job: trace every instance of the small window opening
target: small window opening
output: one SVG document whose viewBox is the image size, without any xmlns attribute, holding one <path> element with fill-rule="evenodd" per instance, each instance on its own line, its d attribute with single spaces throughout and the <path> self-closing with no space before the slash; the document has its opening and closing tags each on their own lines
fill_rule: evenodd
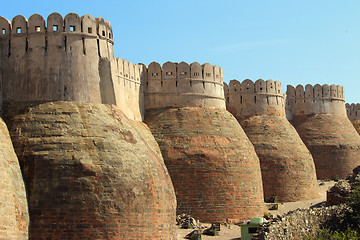
<svg viewBox="0 0 360 240">
<path fill-rule="evenodd" d="M 73 32 L 75 31 L 75 26 L 70 26 L 70 31 Z"/>
<path fill-rule="evenodd" d="M 195 72 L 194 75 L 195 76 L 199 76 L 199 73 Z"/>
<path fill-rule="evenodd" d="M 206 77 L 211 77 L 211 73 L 206 73 Z"/>
<path fill-rule="evenodd" d="M 166 72 L 166 76 L 172 76 L 172 72 Z"/>
<path fill-rule="evenodd" d="M 111 38 L 111 33 L 109 33 L 109 38 Z"/>
<path fill-rule="evenodd" d="M 57 25 L 53 25 L 53 31 L 56 32 L 58 31 L 58 26 Z"/>
<path fill-rule="evenodd" d="M 163 81 L 161 81 L 161 87 L 163 87 Z"/>
<path fill-rule="evenodd" d="M 256 96 L 254 96 L 254 103 L 256 103 Z"/>
<path fill-rule="evenodd" d="M 152 73 L 152 77 L 157 77 L 158 75 L 158 73 Z"/>
<path fill-rule="evenodd" d="M 240 96 L 240 103 L 242 103 L 242 96 Z"/>
<path fill-rule="evenodd" d="M 278 90 L 278 93 L 280 93 L 280 90 Z"/>
<path fill-rule="evenodd" d="M 146 82 L 146 86 L 148 89 L 149 83 L 149 82 Z"/>
<path fill-rule="evenodd" d="M 260 89 L 261 90 L 263 90 L 261 86 Z"/>
<path fill-rule="evenodd" d="M 92 34 L 90 33 L 92 33 L 92 28 L 90 26 L 88 29 L 88 33 Z"/>
<path fill-rule="evenodd" d="M 190 87 L 192 87 L 192 81 L 188 82 L 190 83 Z"/>
<path fill-rule="evenodd" d="M 124 76 L 128 78 L 128 74 L 124 74 L 126 75 Z"/>
<path fill-rule="evenodd" d="M 234 91 L 236 92 L 237 91 L 235 87 Z"/>
<path fill-rule="evenodd" d="M 246 85 L 249 86 L 251 84 L 247 83 Z"/>
<path fill-rule="evenodd" d="M 41 30 L 40 26 L 35 26 L 35 32 L 40 32 Z"/>
<path fill-rule="evenodd" d="M 216 78 L 219 78 L 219 75 L 216 75 Z"/>
<path fill-rule="evenodd" d="M 18 34 L 22 32 L 20 26 L 18 29 L 17 27 L 17 32 Z"/>
<path fill-rule="evenodd" d="M 6 33 L 6 29 L 2 29 L 2 34 L 5 35 Z"/>
<path fill-rule="evenodd" d="M 176 81 L 176 87 L 178 87 L 178 81 Z"/>
<path fill-rule="evenodd" d="M 180 72 L 181 77 L 182 76 L 186 76 L 187 74 L 187 72 Z"/>
<path fill-rule="evenodd" d="M 105 36 L 105 31 L 103 29 L 102 33 L 102 36 Z"/>
</svg>

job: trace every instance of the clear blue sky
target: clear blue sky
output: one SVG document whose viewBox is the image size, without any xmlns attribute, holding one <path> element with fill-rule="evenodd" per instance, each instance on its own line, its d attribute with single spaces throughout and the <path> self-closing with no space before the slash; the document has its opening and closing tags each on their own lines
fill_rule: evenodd
<svg viewBox="0 0 360 240">
<path fill-rule="evenodd" d="M 286 90 L 286 85 L 309 84 L 335 84 L 344 85 L 346 102 L 360 102 L 360 0 L 231 0 L 215 1 L 211 0 L 201 1 L 192 0 L 168 1 L 159 0 L 115 1 L 7 1 L 3 0 L 0 5 L 0 15 L 10 20 L 15 16 L 20 14 L 28 18 L 35 13 L 41 14 L 46 18 L 51 12 L 58 12 L 64 16 L 71 11 L 81 15 L 90 14 L 96 17 L 103 17 L 112 23 L 115 43 L 114 48 L 115 56 L 137 63 L 141 62 L 147 64 L 153 61 L 161 63 L 168 61 L 178 62 L 183 61 L 190 63 L 194 61 L 201 63 L 209 62 L 222 67 L 224 72 L 224 81 L 228 82 L 232 79 L 243 80 L 247 78 L 254 80 L 260 78 L 277 80 L 283 83 L 283 90 Z"/>
</svg>

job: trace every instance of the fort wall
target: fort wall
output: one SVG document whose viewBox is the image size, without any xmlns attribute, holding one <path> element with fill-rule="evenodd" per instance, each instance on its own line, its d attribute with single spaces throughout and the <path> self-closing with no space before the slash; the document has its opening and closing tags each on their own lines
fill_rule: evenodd
<svg viewBox="0 0 360 240">
<path fill-rule="evenodd" d="M 348 118 L 350 119 L 350 121 L 360 120 L 360 105 L 358 102 L 357 104 L 353 103 L 349 104 L 350 103 L 346 103 L 345 105 Z"/>
<path fill-rule="evenodd" d="M 111 23 L 101 18 L 97 18 L 87 15 L 81 17 L 74 13 L 67 14 L 64 19 L 59 13 L 53 13 L 47 17 L 47 24 L 43 17 L 37 14 L 32 15 L 28 20 L 23 16 L 19 15 L 13 18 L 12 22 L 0 16 L 0 64 L 2 83 L 2 101 L 48 101 L 59 100 L 80 101 L 98 103 L 107 103 L 101 99 L 100 88 L 101 77 L 99 71 L 101 58 L 109 59 L 113 58 L 113 37 Z"/>
<path fill-rule="evenodd" d="M 231 80 L 228 86 L 224 84 L 226 103 L 227 109 L 238 119 L 242 119 L 246 118 L 250 116 L 262 115 L 285 116 L 284 105 L 285 107 L 285 101 L 284 96 L 282 93 L 282 87 L 280 82 L 271 80 L 263 81 L 265 80 L 259 79 L 254 82 L 248 79 L 247 79 L 242 82 L 235 80 Z"/>
<path fill-rule="evenodd" d="M 344 87 L 339 85 L 330 85 L 330 86 L 326 84 L 322 85 L 317 84 L 313 86 L 309 84 L 305 86 L 305 88 L 301 85 L 297 85 L 296 88 L 290 85 L 287 86 L 287 100 L 286 105 L 288 116 L 287 114 L 288 119 L 292 119 L 294 115 L 295 116 L 299 115 L 322 114 L 332 114 L 342 116 L 346 116 L 344 94 Z"/>
<path fill-rule="evenodd" d="M 147 69 L 146 85 L 144 86 L 145 96 L 145 110 L 157 108 L 172 107 L 208 107 L 225 108 L 223 85 L 223 79 L 222 68 L 211 65 L 208 63 L 201 65 L 196 62 L 190 64 L 190 65 L 184 62 L 179 63 L 165 62 L 162 67 L 156 62 L 152 62 Z"/>
<path fill-rule="evenodd" d="M 146 79 L 147 69 L 145 65 L 139 65 L 128 62 L 119 58 L 115 58 L 111 63 L 112 80 L 114 88 L 115 97 L 116 105 L 126 114 L 128 118 L 135 120 L 142 121 L 144 118 L 144 91 L 143 86 Z"/>
</svg>

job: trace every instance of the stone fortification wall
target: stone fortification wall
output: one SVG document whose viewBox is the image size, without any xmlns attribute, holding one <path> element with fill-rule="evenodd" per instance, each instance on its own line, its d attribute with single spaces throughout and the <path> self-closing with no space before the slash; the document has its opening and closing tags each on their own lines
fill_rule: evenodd
<svg viewBox="0 0 360 240">
<path fill-rule="evenodd" d="M 154 62 L 148 65 L 146 85 L 144 86 L 145 96 L 145 110 L 150 109 L 168 107 L 210 107 L 225 108 L 222 68 L 211 65 L 208 63 L 201 65 L 199 63 L 195 62 L 189 65 L 185 62 L 177 63 L 168 62 L 164 63 L 162 67 L 158 63 Z"/>
<path fill-rule="evenodd" d="M 15 240 L 25 240 L 29 239 L 28 233 L 29 219 L 28 208 L 25 187 L 18 159 L 16 155 L 11 141 L 7 127 L 0 117 L 0 177 L 1 175 L 0 184 L 0 239 Z"/>
<path fill-rule="evenodd" d="M 174 186 L 177 199 L 177 214 L 187 213 L 204 222 L 224 222 L 228 220 L 238 222 L 245 219 L 262 216 L 264 208 L 263 193 L 259 160 L 251 143 L 234 117 L 224 109 L 192 107 L 184 108 L 156 109 L 148 110 L 145 115 L 145 120 L 155 137 L 159 145 Z"/>
<path fill-rule="evenodd" d="M 291 120 L 295 116 L 299 115 L 320 114 L 332 114 L 342 116 L 346 116 L 344 94 L 344 87 L 339 85 L 334 85 L 334 84 L 330 86 L 326 84 L 322 85 L 317 84 L 313 86 L 309 84 L 305 86 L 305 88 L 301 85 L 296 86 L 296 88 L 290 85 L 287 86 L 287 100 L 286 104 L 287 112 L 287 117 Z"/>
<path fill-rule="evenodd" d="M 360 120 L 360 105 L 358 102 L 357 104 L 353 103 L 350 104 L 348 103 L 345 104 L 347 115 L 350 121 Z"/>
<path fill-rule="evenodd" d="M 265 80 L 259 79 L 254 82 L 248 79 L 247 79 L 242 82 L 235 80 L 231 80 L 228 86 L 225 82 L 224 86 L 226 102 L 227 109 L 238 119 L 242 119 L 246 118 L 250 116 L 262 115 L 285 116 L 284 106 L 285 104 L 284 96 L 282 93 L 282 87 L 280 82 L 271 80 L 263 81 Z"/>
<path fill-rule="evenodd" d="M 128 62 L 119 58 L 115 58 L 111 63 L 112 80 L 114 88 L 115 97 L 116 105 L 126 114 L 128 118 L 140 121 L 144 120 L 144 96 L 143 87 L 146 80 L 147 70 L 146 65 L 139 65 Z"/>
<path fill-rule="evenodd" d="M 344 99 L 344 87 L 333 85 L 330 86 L 326 84 L 322 86 L 317 84 L 313 87 L 310 85 L 306 85 L 305 92 L 301 84 L 296 87 L 288 86 L 287 93 L 287 105 L 291 113 L 289 118 L 314 158 L 315 165 L 318 179 L 325 179 L 344 178 L 353 171 L 351 170 L 360 164 L 360 137 L 347 117 Z"/>
<path fill-rule="evenodd" d="M 8 109 L 4 110 L 16 153 L 20 161 L 28 193 L 29 209 L 31 222 L 29 231 L 31 239 L 144 239 L 151 240 L 174 239 L 174 230 L 176 202 L 174 190 L 167 170 L 160 154 L 159 148 L 149 130 L 140 122 L 131 121 L 118 109 L 108 105 L 65 101 L 38 104 L 25 108 L 17 103 L 6 105 Z"/>
<path fill-rule="evenodd" d="M 285 104 L 280 82 L 269 80 L 265 81 L 261 79 L 254 82 L 247 79 L 241 83 L 235 80 L 230 81 L 229 87 L 225 87 L 225 92 L 227 108 L 238 120 L 252 143 L 254 144 L 255 150 L 260 160 L 265 199 L 277 196 L 279 200 L 283 202 L 290 201 L 296 201 L 317 198 L 317 185 L 315 168 L 311 154 L 302 141 L 294 128 L 285 117 Z"/>
<path fill-rule="evenodd" d="M 113 37 L 111 24 L 103 19 L 86 15 L 81 17 L 74 13 L 67 14 L 64 19 L 59 13 L 53 13 L 47 17 L 47 24 L 43 17 L 37 14 L 32 15 L 28 20 L 24 17 L 19 15 L 13 18 L 12 22 L 0 16 L 0 67 L 2 82 L 2 101 L 44 101 L 61 100 L 80 101 L 98 103 L 109 103 L 102 100 L 101 91 L 103 86 L 108 84 L 109 79 L 102 79 L 100 59 L 113 59 Z"/>
</svg>

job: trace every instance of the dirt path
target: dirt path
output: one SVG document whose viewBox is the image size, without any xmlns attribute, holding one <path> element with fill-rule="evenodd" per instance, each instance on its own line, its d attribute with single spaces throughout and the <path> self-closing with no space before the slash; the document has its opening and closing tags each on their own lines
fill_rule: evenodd
<svg viewBox="0 0 360 240">
<path fill-rule="evenodd" d="M 299 208 L 303 209 L 310 208 L 310 207 L 321 203 L 326 201 L 326 191 L 334 185 L 334 181 L 318 181 L 319 185 L 318 186 L 318 196 L 314 196 L 314 199 L 305 201 L 293 202 L 283 203 L 279 203 L 279 209 L 275 211 L 266 210 L 266 211 L 274 216 L 288 212 Z M 219 232 L 219 236 L 210 236 L 202 235 L 202 240 L 240 240 L 241 234 L 241 230 L 239 226 L 235 225 L 231 225 L 228 227 L 221 225 L 221 231 Z M 183 240 L 186 234 L 190 233 L 193 230 L 189 229 L 181 229 L 177 225 L 177 240 Z M 209 228 L 212 224 L 203 223 L 202 225 Z"/>
</svg>

